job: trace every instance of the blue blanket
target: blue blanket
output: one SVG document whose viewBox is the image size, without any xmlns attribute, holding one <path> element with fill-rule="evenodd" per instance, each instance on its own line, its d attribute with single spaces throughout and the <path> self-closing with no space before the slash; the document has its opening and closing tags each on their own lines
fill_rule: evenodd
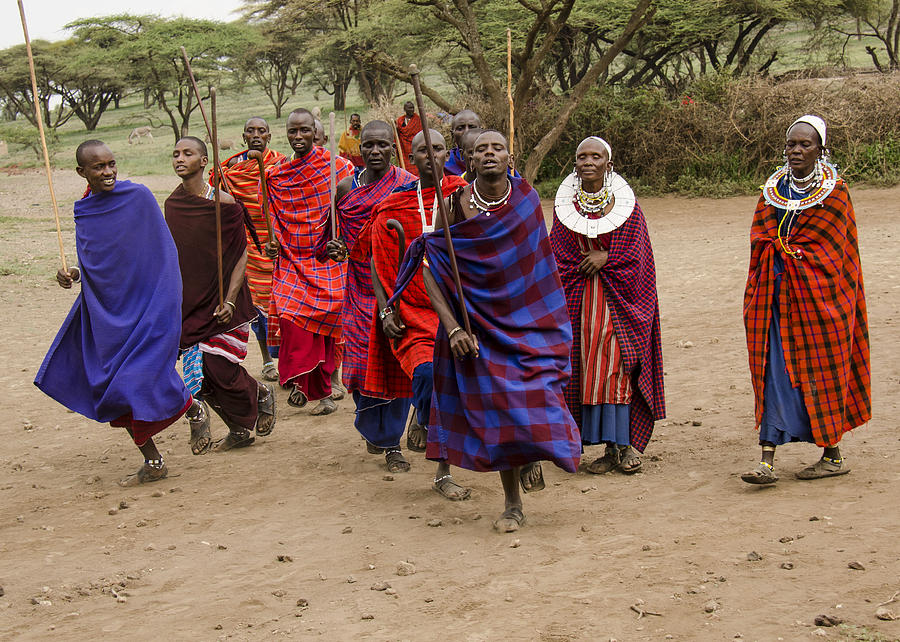
<svg viewBox="0 0 900 642">
<path fill-rule="evenodd" d="M 81 291 L 42 363 L 34 382 L 43 392 L 70 409 L 96 421 L 109 422 L 129 414 L 137 421 L 161 421 L 180 413 L 190 396 L 175 368 L 181 331 L 181 280 L 176 249 L 157 202 L 148 188 L 128 181 L 119 181 L 112 192 L 93 194 L 75 203 L 74 212 L 77 250 L 81 273 Z"/>
<path fill-rule="evenodd" d="M 450 464 L 477 471 L 504 470 L 545 459 L 572 473 L 577 469 L 581 448 L 579 432 L 564 400 L 563 389 L 569 378 L 572 329 L 566 309 L 566 300 L 549 241 L 538 195 L 523 179 L 512 178 L 512 194 L 506 206 L 488 215 L 483 213 L 450 227 L 472 328 L 479 341 L 479 357 L 459 361 L 452 356 L 446 327 L 438 326 L 434 356 L 434 391 L 426 454 L 429 459 L 446 459 Z M 459 306 L 443 229 L 422 236 L 412 243 L 401 267 L 394 299 L 399 295 L 427 252 L 429 268 L 458 320 Z"/>
</svg>

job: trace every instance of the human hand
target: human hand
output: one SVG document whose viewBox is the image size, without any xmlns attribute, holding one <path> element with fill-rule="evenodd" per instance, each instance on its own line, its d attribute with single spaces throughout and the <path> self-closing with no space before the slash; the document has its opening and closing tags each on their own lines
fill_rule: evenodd
<svg viewBox="0 0 900 642">
<path fill-rule="evenodd" d="M 229 301 L 225 301 L 222 305 L 218 306 L 214 313 L 218 323 L 223 324 L 229 323 L 232 320 L 235 308 L 234 304 Z"/>
<path fill-rule="evenodd" d="M 456 359 L 463 359 L 469 357 L 477 357 L 479 352 L 477 339 L 459 326 L 449 333 L 451 351 Z"/>
<path fill-rule="evenodd" d="M 273 259 L 277 257 L 279 253 L 280 249 L 280 245 L 276 239 L 272 238 L 265 244 L 264 249 L 265 252 L 268 257 Z"/>
<path fill-rule="evenodd" d="M 347 259 L 348 255 L 348 249 L 344 240 L 339 238 L 340 239 L 333 239 L 328 241 L 326 245 L 326 252 L 331 259 L 337 262 L 341 262 Z"/>
<path fill-rule="evenodd" d="M 57 271 L 56 277 L 58 284 L 65 289 L 71 289 L 74 282 L 79 276 L 79 272 L 78 268 L 73 267 L 66 271 L 61 268 Z"/>
<path fill-rule="evenodd" d="M 595 274 L 607 263 L 608 257 L 608 251 L 602 250 L 591 250 L 589 251 L 583 251 L 582 254 L 584 257 L 578 267 L 579 271 L 587 276 L 591 276 Z"/>
<path fill-rule="evenodd" d="M 384 333 L 389 339 L 398 339 L 402 337 L 405 332 L 406 327 L 398 313 L 392 309 L 382 318 L 382 325 Z"/>
</svg>

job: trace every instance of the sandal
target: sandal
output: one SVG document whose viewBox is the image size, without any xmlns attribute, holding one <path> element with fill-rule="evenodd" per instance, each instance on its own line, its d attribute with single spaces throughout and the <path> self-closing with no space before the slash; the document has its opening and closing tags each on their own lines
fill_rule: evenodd
<svg viewBox="0 0 900 642">
<path fill-rule="evenodd" d="M 542 472 L 541 462 L 533 462 L 521 467 L 519 476 L 522 489 L 525 493 L 541 491 L 546 488 Z M 532 478 L 532 472 L 536 472 L 535 478 Z M 531 484 L 526 486 L 526 483 Z"/>
<path fill-rule="evenodd" d="M 132 487 L 147 483 L 158 481 L 167 477 L 168 473 L 168 469 L 165 463 L 159 459 L 161 465 L 158 467 L 150 465 L 146 460 L 141 468 L 135 473 L 129 475 L 119 481 L 119 485 L 123 487 Z"/>
<path fill-rule="evenodd" d="M 278 381 L 279 375 L 276 367 L 275 366 L 274 361 L 269 361 L 264 363 L 261 374 L 263 380 L 273 382 Z"/>
<path fill-rule="evenodd" d="M 366 440 L 366 449 L 369 454 L 383 454 L 385 451 L 385 449 L 374 445 Z"/>
<path fill-rule="evenodd" d="M 493 528 L 498 531 L 508 533 L 517 531 L 522 526 L 526 524 L 526 518 L 521 508 L 514 506 L 505 510 L 499 519 L 493 523 Z"/>
<path fill-rule="evenodd" d="M 310 412 L 310 416 L 325 416 L 333 413 L 338 409 L 332 397 L 326 397 L 320 401 L 316 407 Z"/>
<path fill-rule="evenodd" d="M 276 419 L 275 414 L 275 401 L 274 386 L 267 384 L 263 384 L 263 388 L 266 392 L 266 395 L 258 398 L 258 414 L 256 427 L 255 431 L 257 436 L 264 437 L 269 436 L 272 432 L 274 428 Z M 262 393 L 262 389 L 260 389 L 258 394 Z"/>
<path fill-rule="evenodd" d="M 205 401 L 197 400 L 200 410 L 194 418 L 188 416 L 190 427 L 190 437 L 189 444 L 193 455 L 200 455 L 209 451 L 213 444 L 210 428 L 210 420 L 209 409 Z"/>
<path fill-rule="evenodd" d="M 290 393 L 287 401 L 288 405 L 298 408 L 302 408 L 306 406 L 308 402 L 307 396 L 298 388 L 294 387 Z"/>
<path fill-rule="evenodd" d="M 773 484 L 778 481 L 778 477 L 774 472 L 774 467 L 761 460 L 756 468 L 741 475 L 741 478 L 744 482 L 756 485 L 762 485 Z"/>
<path fill-rule="evenodd" d="M 411 467 L 409 463 L 405 458 L 399 448 L 384 451 L 385 453 L 385 458 L 388 471 L 392 473 L 405 472 L 409 472 Z"/>
<path fill-rule="evenodd" d="M 216 442 L 213 448 L 216 452 L 225 452 L 232 449 L 239 448 L 244 448 L 249 446 L 254 443 L 255 438 L 249 430 L 244 429 L 239 431 L 230 431 L 226 437 Z"/>
<path fill-rule="evenodd" d="M 407 430 L 407 446 L 410 451 L 417 452 L 425 452 L 427 440 L 427 427 L 421 424 L 417 423 L 414 416 Z"/>
<path fill-rule="evenodd" d="M 844 465 L 844 458 L 833 459 L 828 457 L 823 456 L 820 460 L 813 465 L 807 467 L 796 473 L 797 478 L 803 480 L 809 480 L 837 476 L 846 474 L 850 472 L 849 466 Z"/>
<path fill-rule="evenodd" d="M 620 450 L 619 469 L 626 474 L 634 474 L 638 472 L 642 469 L 642 461 L 634 449 L 630 446 L 627 446 Z"/>
<path fill-rule="evenodd" d="M 604 455 L 596 459 L 585 466 L 585 470 L 592 474 L 605 474 L 616 470 L 620 465 L 620 456 L 619 449 L 612 445 L 607 445 Z"/>
<path fill-rule="evenodd" d="M 450 474 L 434 479 L 432 487 L 435 491 L 443 497 L 451 501 L 460 501 L 468 499 L 471 493 L 471 489 L 461 486 L 455 482 Z"/>
</svg>

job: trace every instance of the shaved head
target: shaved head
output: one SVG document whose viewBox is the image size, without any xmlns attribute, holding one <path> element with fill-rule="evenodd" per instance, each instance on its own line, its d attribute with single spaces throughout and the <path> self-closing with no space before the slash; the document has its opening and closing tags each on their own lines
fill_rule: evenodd
<svg viewBox="0 0 900 642">
<path fill-rule="evenodd" d="M 260 125 L 265 126 L 268 130 L 269 126 L 267 122 L 263 117 L 255 116 L 250 118 L 246 121 L 244 129 L 247 129 L 252 124 L 256 126 Z"/>
<path fill-rule="evenodd" d="M 77 166 L 83 167 L 89 150 L 99 147 L 109 147 L 103 141 L 96 139 L 90 139 L 81 143 L 76 150 L 75 154 Z"/>
<path fill-rule="evenodd" d="M 366 137 L 366 135 L 373 136 L 377 134 L 385 135 L 389 140 L 393 140 L 393 128 L 387 122 L 380 120 L 374 120 L 369 122 L 361 129 L 360 139 Z"/>
<path fill-rule="evenodd" d="M 438 131 L 434 129 L 429 129 L 432 144 L 440 143 L 447 144 L 442 134 Z M 424 140 L 424 131 L 421 131 L 415 135 L 411 143 L 411 148 L 415 149 L 417 145 L 421 144 Z"/>
</svg>

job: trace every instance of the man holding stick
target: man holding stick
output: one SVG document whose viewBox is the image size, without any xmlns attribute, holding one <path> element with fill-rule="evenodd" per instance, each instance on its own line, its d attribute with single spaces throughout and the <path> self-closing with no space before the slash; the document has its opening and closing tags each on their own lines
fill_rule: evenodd
<svg viewBox="0 0 900 642">
<path fill-rule="evenodd" d="M 259 192 L 260 176 L 260 164 L 257 159 L 249 157 L 250 152 L 257 152 L 262 155 L 262 166 L 267 168 L 284 161 L 286 157 L 278 151 L 268 148 L 271 136 L 268 123 L 261 117 L 252 117 L 245 124 L 243 138 L 246 149 L 224 160 L 222 171 L 230 186 L 232 196 L 245 206 L 250 215 L 253 228 L 261 247 L 269 242 L 268 226 L 262 209 Z M 251 323 L 251 328 L 256 336 L 263 359 L 262 378 L 267 381 L 277 381 L 279 376 L 273 360 L 277 355 L 277 349 L 270 350 L 267 341 L 267 319 L 274 267 L 273 260 L 265 251 L 257 246 L 248 229 L 247 234 L 247 281 L 257 316 Z"/>
<path fill-rule="evenodd" d="M 392 127 L 387 121 L 370 121 L 362 130 L 360 150 L 366 166 L 338 184 L 336 202 L 340 238 L 319 244 L 321 259 L 326 253 L 334 262 L 347 259 L 347 282 L 341 318 L 344 347 L 342 378 L 344 385 L 353 396 L 357 409 L 355 426 L 366 440 L 369 453 L 384 453 L 389 472 L 403 472 L 410 469 L 400 450 L 400 439 L 404 431 L 410 403 L 409 397 L 379 397 L 366 387 L 370 327 L 376 313 L 376 301 L 372 283 L 370 261 L 372 252 L 356 246 L 360 231 L 371 219 L 374 206 L 385 198 L 397 187 L 415 179 L 413 175 L 391 164 L 392 153 L 394 148 Z"/>
<path fill-rule="evenodd" d="M 473 159 L 477 180 L 449 198 L 450 239 L 441 230 L 420 236 L 410 247 L 393 296 L 387 305 L 393 305 L 425 259 L 424 284 L 440 321 L 434 351 L 434 394 L 426 457 L 476 471 L 499 471 L 505 493 L 505 509 L 493 528 L 510 533 L 526 523 L 518 484 L 527 492 L 545 488 L 539 461 L 548 460 L 569 472 L 576 472 L 581 452 L 579 433 L 564 401 L 563 388 L 568 379 L 572 332 L 561 283 L 551 249 L 538 194 L 522 179 L 509 177 L 506 139 L 501 133 L 487 130 L 476 141 Z M 472 335 L 459 323 L 460 291 L 464 292 L 466 309 L 471 320 Z M 451 268 L 454 255 L 458 270 Z"/>
<path fill-rule="evenodd" d="M 370 334 L 366 386 L 380 397 L 412 397 L 417 414 L 408 431 L 407 446 L 412 450 L 425 452 L 433 388 L 433 365 L 434 343 L 439 321 L 426 293 L 421 271 L 417 272 L 394 306 L 388 308 L 387 300 L 393 294 L 400 261 L 411 241 L 424 233 L 432 231 L 438 208 L 433 172 L 422 131 L 412 139 L 410 161 L 417 167 L 420 179 L 400 187 L 374 208 L 372 221 L 361 234 L 358 246 L 365 242 L 370 245 L 372 254 L 372 280 L 379 309 L 384 311 L 383 319 L 373 319 Z M 432 488 L 447 500 L 456 501 L 468 498 L 471 490 L 461 486 L 452 479 L 448 462 L 439 461 Z M 446 159 L 447 151 L 443 136 L 433 128 L 430 132 L 435 163 L 441 167 Z M 451 193 L 466 184 L 459 176 L 443 176 L 441 187 L 443 194 Z M 399 239 L 388 225 L 399 223 L 402 229 Z"/>
<path fill-rule="evenodd" d="M 222 451 L 249 446 L 255 441 L 254 431 L 259 436 L 271 435 L 275 422 L 275 402 L 274 387 L 258 383 L 240 364 L 246 358 L 251 320 L 257 317 L 245 274 L 248 253 L 244 219 L 250 220 L 245 208 L 228 193 L 220 191 L 222 222 L 222 262 L 226 286 L 223 304 L 218 304 L 215 207 L 213 201 L 215 188 L 204 181 L 204 172 L 209 161 L 206 145 L 202 140 L 189 136 L 179 139 L 173 151 L 172 162 L 175 173 L 183 181 L 165 201 L 165 217 L 178 251 L 183 286 L 181 347 L 185 372 L 193 395 L 209 404 L 229 427 L 229 434 L 213 446 L 215 450 Z M 202 450 L 202 444 L 191 445 L 196 450 Z"/>
<path fill-rule="evenodd" d="M 269 345 L 280 345 L 278 367 L 280 384 L 293 386 L 287 403 L 301 408 L 311 401 L 319 401 L 312 414 L 329 414 L 337 408 L 332 400 L 332 378 L 336 372 L 336 349 L 341 336 L 341 310 L 345 279 L 345 268 L 341 263 L 317 261 L 315 254 L 316 245 L 323 231 L 330 229 L 329 215 L 333 196 L 329 188 L 329 168 L 333 161 L 339 181 L 353 174 L 349 163 L 332 158 L 328 150 L 314 145 L 315 120 L 311 112 L 303 108 L 292 111 L 287 120 L 287 138 L 294 152 L 292 160 L 267 168 L 266 183 L 275 238 L 270 241 L 279 252 L 274 265 L 272 292 L 269 310 Z"/>
<path fill-rule="evenodd" d="M 121 480 L 121 485 L 130 486 L 164 479 L 169 471 L 152 438 L 187 412 L 193 427 L 204 423 L 202 406 L 193 400 L 175 368 L 180 334 L 181 282 L 176 249 L 154 197 L 147 187 L 127 181 L 117 182 L 117 165 L 112 151 L 100 140 L 83 141 L 76 151 L 77 173 L 87 180 L 89 189 L 85 197 L 75 203 L 75 230 L 80 266 L 58 271 L 57 282 L 67 290 L 77 280 L 83 287 L 33 381 L 38 388 L 71 410 L 94 420 L 125 428 L 145 459 L 139 471 Z"/>
</svg>

